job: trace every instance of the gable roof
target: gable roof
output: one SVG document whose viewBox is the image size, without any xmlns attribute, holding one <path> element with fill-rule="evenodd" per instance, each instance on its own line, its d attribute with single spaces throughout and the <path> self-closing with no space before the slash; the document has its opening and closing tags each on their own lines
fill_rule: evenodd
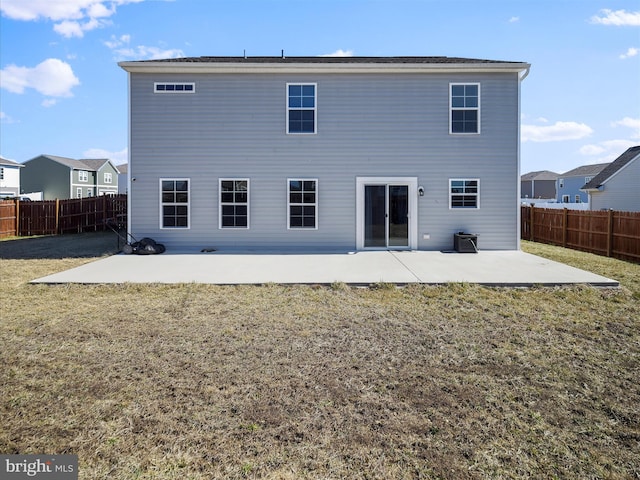
<svg viewBox="0 0 640 480">
<path fill-rule="evenodd" d="M 640 157 L 640 146 L 635 146 L 628 149 L 613 162 L 609 164 L 589 182 L 581 188 L 586 190 L 591 189 L 596 189 L 601 186 L 628 164 L 636 159 Z"/>
<path fill-rule="evenodd" d="M 437 56 L 360 57 L 328 57 L 314 56 L 288 57 L 283 55 L 269 57 L 261 56 L 252 57 L 240 56 L 206 56 L 118 62 L 119 66 L 128 72 L 141 73 L 181 72 L 198 73 L 235 73 L 274 72 L 278 73 L 297 72 L 357 73 L 402 71 L 407 72 L 423 72 L 427 71 L 444 72 L 448 71 L 501 72 L 528 72 L 530 64 L 523 62 Z"/>
<path fill-rule="evenodd" d="M 36 158 L 43 157 L 65 166 L 71 169 L 76 170 L 98 171 L 105 163 L 110 162 L 108 159 L 85 159 L 79 160 L 63 157 L 53 155 L 43 154 L 28 161 L 34 160 Z"/>
<path fill-rule="evenodd" d="M 10 160 L 0 156 L 0 165 L 3 166 L 18 167 L 22 167 L 25 166 L 21 164 L 12 160 Z"/>
<path fill-rule="evenodd" d="M 87 170 L 96 171 L 98 171 L 106 163 L 110 161 L 107 159 L 80 159 L 79 162 L 85 165 Z"/>
<path fill-rule="evenodd" d="M 600 173 L 603 169 L 609 165 L 609 163 L 602 163 L 600 164 L 584 165 L 573 169 L 564 173 L 559 175 L 559 177 L 563 178 L 575 176 L 594 176 Z"/>
<path fill-rule="evenodd" d="M 115 167 L 120 174 L 124 174 L 128 173 L 128 163 L 126 163 L 124 164 L 116 165 Z"/>
<path fill-rule="evenodd" d="M 547 180 L 554 180 L 554 181 L 558 178 L 559 174 L 546 170 L 541 171 L 536 171 L 527 173 L 521 176 L 521 180 L 524 181 Z"/>
</svg>

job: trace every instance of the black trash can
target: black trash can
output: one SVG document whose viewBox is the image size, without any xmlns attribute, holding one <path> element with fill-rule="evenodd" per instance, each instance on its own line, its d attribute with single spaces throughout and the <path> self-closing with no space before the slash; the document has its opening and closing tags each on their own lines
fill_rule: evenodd
<svg viewBox="0 0 640 480">
<path fill-rule="evenodd" d="M 454 233 L 454 251 L 461 253 L 478 253 L 478 248 L 477 235 L 462 232 Z"/>
</svg>

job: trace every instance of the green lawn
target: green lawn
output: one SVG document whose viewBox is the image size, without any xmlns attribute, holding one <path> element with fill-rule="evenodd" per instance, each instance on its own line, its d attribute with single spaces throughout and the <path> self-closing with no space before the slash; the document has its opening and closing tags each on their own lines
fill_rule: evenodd
<svg viewBox="0 0 640 480">
<path fill-rule="evenodd" d="M 589 287 L 512 289 L 469 285 L 354 288 L 339 284 L 328 287 L 299 286 L 125 285 L 29 285 L 29 280 L 77 265 L 113 251 L 117 245 L 112 235 L 83 235 L 0 242 L 2 289 L 0 332 L 1 453 L 76 453 L 80 459 L 80 479 L 341 478 L 357 479 L 478 478 L 639 478 L 640 466 L 640 265 L 523 241 L 524 250 L 619 280 L 621 289 L 598 289 Z"/>
</svg>

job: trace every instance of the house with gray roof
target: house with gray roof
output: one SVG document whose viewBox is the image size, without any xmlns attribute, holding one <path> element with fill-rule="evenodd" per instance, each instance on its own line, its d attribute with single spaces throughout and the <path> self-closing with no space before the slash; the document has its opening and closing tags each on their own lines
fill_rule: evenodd
<svg viewBox="0 0 640 480">
<path fill-rule="evenodd" d="M 597 210 L 640 211 L 640 146 L 635 146 L 628 149 L 613 162 L 609 164 L 599 173 L 583 186 L 581 190 L 589 195 L 590 209 Z"/>
<path fill-rule="evenodd" d="M 282 57 L 200 57 L 119 62 L 128 75 L 129 101 L 129 232 L 137 237 L 150 237 L 172 248 L 268 249 L 320 251 L 325 249 L 349 251 L 390 249 L 452 250 L 455 234 L 462 231 L 477 234 L 480 250 L 519 249 L 519 150 L 521 85 L 531 66 L 525 62 L 442 57 Z"/>
<path fill-rule="evenodd" d="M 557 203 L 572 204 L 588 203 L 589 199 L 588 194 L 581 190 L 583 186 L 602 171 L 610 163 L 599 163 L 601 164 L 584 165 L 558 175 L 557 186 Z"/>
<path fill-rule="evenodd" d="M 116 165 L 118 172 L 118 194 L 128 194 L 128 164 L 126 163 L 124 164 Z"/>
<path fill-rule="evenodd" d="M 20 192 L 20 176 L 23 165 L 11 160 L 1 157 L 0 158 L 0 198 L 7 197 L 12 197 L 19 196 Z"/>
<path fill-rule="evenodd" d="M 536 199 L 541 199 L 546 200 L 551 199 L 555 200 L 557 196 L 556 187 L 558 174 L 554 172 L 546 170 L 538 171 L 530 172 L 521 176 L 521 198 Z"/>
<path fill-rule="evenodd" d="M 40 155 L 23 163 L 24 169 L 21 176 L 21 188 L 23 192 L 42 192 L 42 199 L 47 200 L 77 198 L 83 198 L 109 194 L 118 194 L 118 171 L 109 159 L 85 159 L 79 160 L 51 155 Z"/>
</svg>

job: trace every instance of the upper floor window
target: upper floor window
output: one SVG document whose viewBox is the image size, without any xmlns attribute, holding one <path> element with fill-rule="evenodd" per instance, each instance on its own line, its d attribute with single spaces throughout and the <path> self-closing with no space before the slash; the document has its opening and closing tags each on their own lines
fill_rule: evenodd
<svg viewBox="0 0 640 480">
<path fill-rule="evenodd" d="M 80 170 L 78 173 L 78 178 L 80 182 L 87 182 L 88 180 L 88 173 L 89 172 Z"/>
<path fill-rule="evenodd" d="M 161 190 L 160 201 L 160 228 L 189 228 L 189 179 L 160 179 Z"/>
<path fill-rule="evenodd" d="M 316 133 L 316 84 L 287 84 L 287 133 L 312 134 Z"/>
<path fill-rule="evenodd" d="M 317 180 L 299 179 L 288 179 L 288 228 L 302 228 L 317 229 Z"/>
<path fill-rule="evenodd" d="M 195 83 L 186 83 L 182 82 L 178 83 L 174 82 L 168 83 L 154 82 L 154 93 L 195 93 Z"/>
<path fill-rule="evenodd" d="M 479 208 L 479 179 L 450 179 L 450 208 L 454 209 L 459 208 L 471 208 L 475 209 Z"/>
<path fill-rule="evenodd" d="M 450 133 L 475 134 L 480 133 L 480 84 L 476 83 L 472 84 L 450 84 Z"/>
<path fill-rule="evenodd" d="M 593 178 L 593 176 L 586 176 L 584 180 L 585 184 L 589 183 Z"/>
<path fill-rule="evenodd" d="M 559 180 L 559 188 L 564 188 L 564 180 L 565 179 L 561 178 Z"/>
<path fill-rule="evenodd" d="M 249 228 L 249 179 L 220 179 L 220 228 Z"/>
<path fill-rule="evenodd" d="M 105 172 L 104 175 L 104 182 L 107 184 L 111 184 L 112 182 L 112 173 L 108 172 Z"/>
<path fill-rule="evenodd" d="M 4 178 L 4 167 L 0 167 L 0 180 L 3 180 Z"/>
</svg>

